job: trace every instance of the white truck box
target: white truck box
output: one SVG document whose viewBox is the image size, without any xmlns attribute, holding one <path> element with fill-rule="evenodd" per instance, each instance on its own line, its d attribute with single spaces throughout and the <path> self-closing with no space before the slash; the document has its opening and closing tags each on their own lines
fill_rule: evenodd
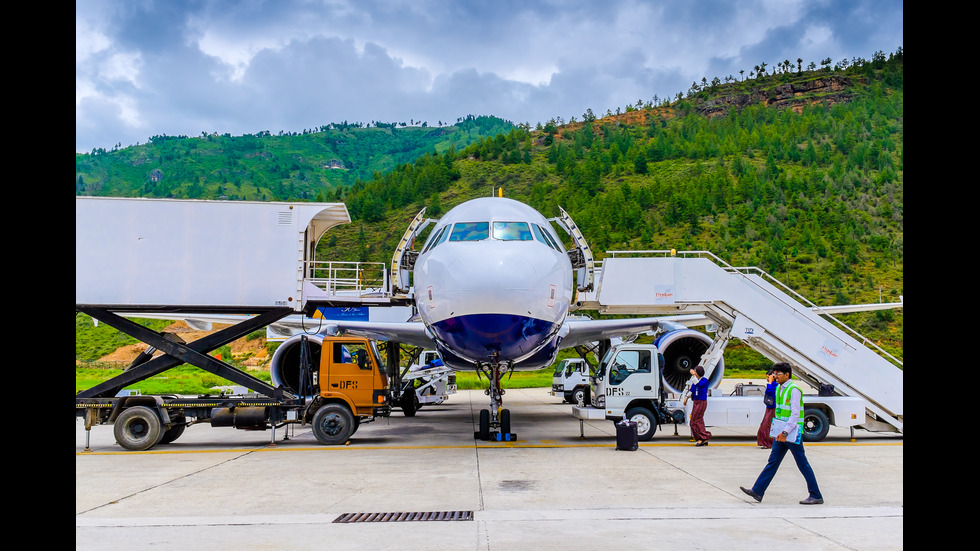
<svg viewBox="0 0 980 551">
<path fill-rule="evenodd" d="M 302 309 L 304 262 L 310 259 L 317 240 L 331 227 L 351 221 L 343 203 L 307 203 L 183 200 L 130 198 L 76 197 L 76 304 L 127 306 L 158 305 L 193 307 L 291 307 L 297 311 Z"/>
</svg>

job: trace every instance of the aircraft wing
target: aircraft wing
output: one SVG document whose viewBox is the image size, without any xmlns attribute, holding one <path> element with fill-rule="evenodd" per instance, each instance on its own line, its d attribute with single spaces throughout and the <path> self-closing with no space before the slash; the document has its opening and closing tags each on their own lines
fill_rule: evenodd
<svg viewBox="0 0 980 551">
<path fill-rule="evenodd" d="M 329 335 L 352 334 L 378 340 L 387 340 L 429 349 L 434 349 L 434 340 L 421 321 L 395 322 L 369 322 L 324 320 L 324 328 L 321 332 Z"/>
<path fill-rule="evenodd" d="M 560 348 L 569 348 L 611 338 L 638 334 L 656 330 L 660 324 L 660 320 L 654 316 L 644 318 L 635 318 L 600 320 L 578 319 L 567 318 L 560 334 L 564 334 L 560 343 Z"/>
</svg>

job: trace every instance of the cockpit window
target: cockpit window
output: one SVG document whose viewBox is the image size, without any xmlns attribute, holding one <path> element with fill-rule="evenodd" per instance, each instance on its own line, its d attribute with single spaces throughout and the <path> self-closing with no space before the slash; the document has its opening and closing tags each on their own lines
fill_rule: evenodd
<svg viewBox="0 0 980 551">
<path fill-rule="evenodd" d="M 475 241 L 487 239 L 489 236 L 489 222 L 470 222 L 468 223 L 456 223 L 449 238 L 450 242 L 459 241 Z"/>
<path fill-rule="evenodd" d="M 553 248 L 553 245 L 550 240 L 545 237 L 543 230 L 536 224 L 531 226 L 534 234 L 538 241 L 542 242 L 547 246 Z"/>
<path fill-rule="evenodd" d="M 493 238 L 508 241 L 512 240 L 525 241 L 531 241 L 533 238 L 527 222 L 493 222 Z"/>
<path fill-rule="evenodd" d="M 436 246 L 445 235 L 447 230 L 449 226 L 448 225 L 441 228 L 437 233 L 433 234 L 432 239 L 431 238 L 421 252 L 424 253 Z"/>
<path fill-rule="evenodd" d="M 543 236 L 542 240 L 549 244 L 553 248 L 560 253 L 564 251 L 562 248 L 552 235 L 545 229 L 535 225 L 535 229 L 539 231 Z"/>
</svg>

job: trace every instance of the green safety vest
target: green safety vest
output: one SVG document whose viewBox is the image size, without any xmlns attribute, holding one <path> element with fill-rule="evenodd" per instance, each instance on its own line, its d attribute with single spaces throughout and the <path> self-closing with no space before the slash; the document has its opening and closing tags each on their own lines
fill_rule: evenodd
<svg viewBox="0 0 980 551">
<path fill-rule="evenodd" d="M 774 418 L 784 422 L 788 421 L 792 410 L 791 398 L 793 389 L 799 388 L 794 382 L 790 381 L 787 384 L 778 386 L 776 390 L 776 405 L 774 414 Z M 798 422 L 798 426 L 797 437 L 803 433 L 803 424 L 802 403 L 799 403 L 800 415 Z M 787 438 L 787 442 L 794 442 L 799 438 L 789 438 L 793 436 L 792 431 L 786 430 L 789 434 Z M 802 402 L 802 391 L 799 398 Z"/>
</svg>

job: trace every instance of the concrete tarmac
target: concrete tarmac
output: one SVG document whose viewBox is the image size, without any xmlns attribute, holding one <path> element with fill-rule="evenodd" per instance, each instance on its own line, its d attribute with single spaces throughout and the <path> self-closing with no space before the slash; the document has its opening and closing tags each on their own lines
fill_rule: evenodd
<svg viewBox="0 0 980 551">
<path fill-rule="evenodd" d="M 751 486 L 770 454 L 755 445 L 756 427 L 708 427 L 714 436 L 707 447 L 694 447 L 687 426 L 666 425 L 636 451 L 616 451 L 615 425 L 608 421 L 585 422 L 582 440 L 579 421 L 571 416 L 571 407 L 540 388 L 508 390 L 504 398 L 519 440 L 508 444 L 473 440 L 479 412 L 490 403 L 482 391 L 459 391 L 440 406 L 425 406 L 412 419 L 395 410 L 390 418 L 361 425 L 348 446 L 320 446 L 307 427 L 275 431 L 251 432 L 203 425 L 189 427 L 176 442 L 143 452 L 127 452 L 114 442 L 111 425 L 93 428 L 87 452 L 84 423 L 76 417 L 76 550 L 123 548 L 204 549 L 347 549 L 442 550 L 695 549 L 755 550 L 783 545 L 795 549 L 895 550 L 903 548 L 903 501 L 904 447 L 901 435 L 856 431 L 852 442 L 849 430 L 833 427 L 824 442 L 804 444 L 826 503 L 808 507 L 797 503 L 807 495 L 804 479 L 788 455 L 761 504 L 744 495 L 738 486 Z M 470 520 L 420 520 L 335 523 L 345 513 L 471 512 Z"/>
</svg>

